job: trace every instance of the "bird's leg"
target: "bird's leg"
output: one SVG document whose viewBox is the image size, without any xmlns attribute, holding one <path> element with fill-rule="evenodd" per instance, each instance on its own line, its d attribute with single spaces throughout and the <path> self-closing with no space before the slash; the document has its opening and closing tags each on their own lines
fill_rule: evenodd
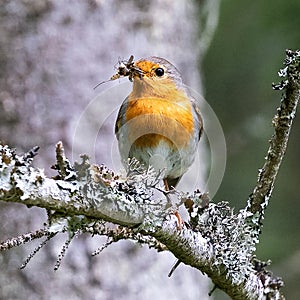
<svg viewBox="0 0 300 300">
<path fill-rule="evenodd" d="M 172 202 L 169 195 L 172 191 L 173 190 L 170 190 L 168 183 L 166 179 L 163 179 L 165 190 L 163 192 L 166 197 L 169 208 L 170 207 L 172 206 Z"/>
<path fill-rule="evenodd" d="M 165 194 L 168 204 L 168 205 L 172 206 L 172 202 L 169 195 L 173 190 L 174 192 L 174 187 L 170 187 L 172 188 L 170 189 L 167 179 L 163 179 L 164 184 L 165 188 Z M 177 210 L 174 213 L 177 219 L 177 229 L 180 230 L 181 230 L 184 224 L 184 222 Z"/>
<path fill-rule="evenodd" d="M 163 179 L 164 184 L 165 188 L 165 194 L 167 201 L 170 206 L 172 206 L 171 200 L 169 195 L 174 189 L 174 187 L 173 187 L 170 189 L 167 179 Z M 184 222 L 181 217 L 177 210 L 174 213 L 174 214 L 177 218 L 177 229 L 180 230 L 182 229 Z M 179 260 L 178 259 L 170 271 L 168 275 L 168 277 L 171 277 L 173 273 L 179 265 L 182 262 Z"/>
</svg>

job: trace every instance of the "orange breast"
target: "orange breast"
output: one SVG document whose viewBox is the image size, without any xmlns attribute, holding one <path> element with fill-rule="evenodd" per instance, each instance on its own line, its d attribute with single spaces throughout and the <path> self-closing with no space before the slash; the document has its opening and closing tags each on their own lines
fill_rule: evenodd
<svg viewBox="0 0 300 300">
<path fill-rule="evenodd" d="M 194 129 L 194 125 L 191 104 L 184 94 L 180 95 L 176 95 L 176 101 L 172 100 L 168 101 L 164 98 L 158 97 L 147 97 L 135 99 L 132 94 L 129 97 L 128 105 L 126 113 L 126 120 L 129 132 L 129 141 L 130 141 L 139 147 L 155 147 L 163 139 L 173 147 L 182 148 L 186 146 L 190 141 L 191 135 Z"/>
</svg>

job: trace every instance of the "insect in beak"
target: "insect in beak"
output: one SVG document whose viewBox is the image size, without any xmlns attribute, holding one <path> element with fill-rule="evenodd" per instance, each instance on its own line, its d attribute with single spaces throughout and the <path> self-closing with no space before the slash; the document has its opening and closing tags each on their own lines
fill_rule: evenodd
<svg viewBox="0 0 300 300">
<path fill-rule="evenodd" d="M 134 66 L 134 57 L 132 54 L 129 59 L 126 62 L 125 60 L 121 61 L 118 62 L 119 65 L 117 69 L 117 73 L 112 76 L 111 77 L 109 80 L 103 81 L 96 85 L 94 88 L 95 89 L 104 83 L 115 80 L 121 77 L 128 77 L 131 82 L 135 76 L 138 76 L 141 80 L 143 76 L 143 71 L 138 68 Z"/>
</svg>

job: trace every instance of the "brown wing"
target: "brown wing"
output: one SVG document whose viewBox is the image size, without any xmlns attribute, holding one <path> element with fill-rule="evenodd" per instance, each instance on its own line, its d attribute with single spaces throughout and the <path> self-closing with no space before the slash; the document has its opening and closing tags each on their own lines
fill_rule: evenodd
<svg viewBox="0 0 300 300">
<path fill-rule="evenodd" d="M 120 128 L 122 127 L 126 120 L 125 121 L 126 115 L 126 111 L 128 104 L 128 97 L 126 97 L 126 98 L 123 102 L 119 110 L 115 125 L 115 134 L 117 137 L 118 139 L 118 133 Z"/>
<path fill-rule="evenodd" d="M 201 134 L 202 136 L 203 128 L 203 122 L 200 111 L 199 107 L 194 99 L 192 99 L 192 104 L 195 114 L 197 120 L 196 120 L 197 122 L 196 126 L 198 127 L 198 140 L 200 140 Z"/>
</svg>

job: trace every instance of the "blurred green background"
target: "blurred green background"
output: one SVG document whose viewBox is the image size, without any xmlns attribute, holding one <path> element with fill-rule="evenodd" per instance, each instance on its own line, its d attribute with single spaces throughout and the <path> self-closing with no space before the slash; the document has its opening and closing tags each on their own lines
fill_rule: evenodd
<svg viewBox="0 0 300 300">
<path fill-rule="evenodd" d="M 268 146 L 268 140 L 272 134 L 271 120 L 275 113 L 280 101 L 281 92 L 272 90 L 271 83 L 280 81 L 277 72 L 282 66 L 285 55 L 285 49 L 300 49 L 300 1 L 235 1 L 222 1 L 221 6 L 219 24 L 212 43 L 204 60 L 203 66 L 205 94 L 207 99 L 220 119 L 226 137 L 228 156 L 226 171 L 222 184 L 216 196 L 214 201 L 227 200 L 237 209 L 243 207 L 255 184 L 258 168 L 262 167 Z M 299 187 L 300 119 L 298 114 L 295 121 L 291 134 L 287 152 L 275 184 L 275 188 L 265 218 L 261 242 L 258 247 L 257 256 L 261 259 L 266 260 L 271 259 L 274 273 L 282 276 L 286 283 L 285 292 L 288 299 L 300 299 L 300 293 L 298 285 L 300 280 L 300 204 Z M 218 292 L 218 299 L 228 299 L 225 295 Z"/>
</svg>

